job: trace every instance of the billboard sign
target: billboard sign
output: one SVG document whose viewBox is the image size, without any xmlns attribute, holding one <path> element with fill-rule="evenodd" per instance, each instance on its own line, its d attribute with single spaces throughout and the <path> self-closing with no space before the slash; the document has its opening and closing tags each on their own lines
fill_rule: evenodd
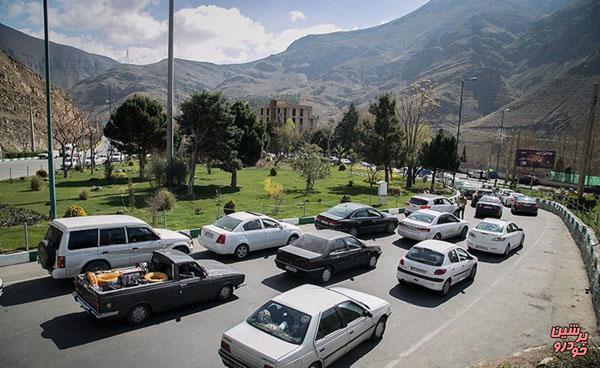
<svg viewBox="0 0 600 368">
<path fill-rule="evenodd" d="M 555 151 L 542 150 L 526 149 L 518 149 L 516 156 L 516 165 L 520 167 L 541 168 L 550 169 L 554 168 L 556 153 Z"/>
</svg>

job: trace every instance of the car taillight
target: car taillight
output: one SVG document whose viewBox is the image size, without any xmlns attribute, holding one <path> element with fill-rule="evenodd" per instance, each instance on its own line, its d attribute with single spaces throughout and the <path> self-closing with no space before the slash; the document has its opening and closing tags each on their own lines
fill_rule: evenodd
<svg viewBox="0 0 600 368">
<path fill-rule="evenodd" d="M 220 234 L 217 239 L 216 242 L 218 244 L 225 244 L 226 238 L 225 234 Z"/>
<path fill-rule="evenodd" d="M 404 260 L 405 259 L 401 258 L 399 264 L 403 266 L 404 264 Z"/>
<path fill-rule="evenodd" d="M 519 203 L 515 201 L 514 204 L 515 207 L 518 207 L 520 204 Z"/>
<path fill-rule="evenodd" d="M 323 219 L 324 218 L 320 215 L 319 214 L 316 218 L 317 221 L 322 221 Z"/>
<path fill-rule="evenodd" d="M 57 268 L 65 268 L 66 260 L 65 256 L 59 256 L 58 255 L 56 265 L 57 263 Z"/>
<path fill-rule="evenodd" d="M 224 341 L 222 339 L 221 344 L 221 348 L 226 351 L 230 353 L 231 353 L 230 345 Z"/>
<path fill-rule="evenodd" d="M 442 275 L 446 273 L 447 271 L 447 269 L 443 268 L 439 269 L 438 269 L 434 271 L 434 275 Z"/>
<path fill-rule="evenodd" d="M 428 209 L 432 207 L 428 205 L 427 205 L 422 205 L 421 204 L 420 209 Z"/>
<path fill-rule="evenodd" d="M 430 230 L 431 229 L 423 228 L 417 228 L 416 230 L 420 232 L 429 232 Z"/>
</svg>

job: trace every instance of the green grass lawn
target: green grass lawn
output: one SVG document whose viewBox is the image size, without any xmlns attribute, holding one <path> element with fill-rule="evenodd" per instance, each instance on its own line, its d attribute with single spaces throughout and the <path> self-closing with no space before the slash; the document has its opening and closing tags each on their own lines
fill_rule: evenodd
<svg viewBox="0 0 600 368">
<path fill-rule="evenodd" d="M 178 200 L 174 208 L 166 214 L 166 227 L 175 230 L 197 228 L 214 221 L 218 215 L 222 214 L 222 204 L 231 199 L 235 201 L 238 210 L 251 210 L 265 213 L 279 219 L 283 218 L 315 215 L 339 202 L 343 195 L 351 196 L 352 201 L 376 205 L 378 201 L 376 185 L 371 189 L 364 179 L 364 171 L 356 166 L 352 177 L 348 171 L 338 171 L 336 166 L 331 166 L 331 177 L 316 182 L 313 192 L 305 196 L 304 190 L 305 184 L 303 179 L 286 165 L 278 168 L 278 175 L 270 179 L 283 185 L 285 192 L 277 212 L 272 200 L 266 197 L 264 190 L 264 179 L 268 177 L 270 168 L 246 168 L 238 173 L 238 188 L 229 188 L 230 174 L 217 169 L 212 169 L 212 174 L 208 174 L 205 167 L 198 165 L 196 172 L 195 196 L 188 196 L 184 187 L 174 191 Z M 58 216 L 62 217 L 68 205 L 77 204 L 83 207 L 88 215 L 113 214 L 118 210 L 151 223 L 151 216 L 144 202 L 145 197 L 156 189 L 151 181 L 137 181 L 137 168 L 124 165 L 116 167 L 123 170 L 130 170 L 111 184 L 105 183 L 102 178 L 103 171 L 96 172 L 91 180 L 89 170 L 83 173 L 72 171 L 67 179 L 57 174 L 56 191 Z M 3 204 L 31 209 L 43 214 L 49 214 L 47 185 L 42 191 L 30 191 L 28 180 L 16 180 L 11 183 L 7 181 L 0 182 L 0 203 Z M 23 248 L 25 242 L 23 226 L 0 227 L 0 252 Z M 411 192 L 402 189 L 402 195 L 397 198 L 391 195 L 391 188 L 404 188 L 404 178 L 395 176 L 389 187 L 390 195 L 386 204 L 381 208 L 401 207 L 413 193 L 420 192 L 430 184 L 419 182 Z M 43 237 L 48 224 L 44 223 L 29 227 L 29 240 L 30 248 L 34 248 Z M 127 193 L 128 176 L 132 176 L 136 194 L 136 206 L 130 209 Z M 86 200 L 79 200 L 79 193 L 84 188 L 90 190 L 90 198 Z M 158 218 L 156 227 L 164 227 L 164 217 L 162 213 Z M 98 191 L 91 191 L 93 185 L 98 185 L 103 188 Z M 349 181 L 353 181 L 353 186 L 349 187 Z M 220 193 L 220 200 L 216 197 Z"/>
</svg>

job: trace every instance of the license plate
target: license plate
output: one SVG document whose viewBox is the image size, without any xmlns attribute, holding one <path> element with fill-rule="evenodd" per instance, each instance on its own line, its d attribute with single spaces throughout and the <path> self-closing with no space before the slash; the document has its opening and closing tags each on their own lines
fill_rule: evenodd
<svg viewBox="0 0 600 368">
<path fill-rule="evenodd" d="M 214 236 L 215 235 L 211 232 L 207 231 L 204 232 L 205 237 L 210 238 L 208 239 L 212 239 Z"/>
<path fill-rule="evenodd" d="M 296 268 L 292 266 L 286 265 L 285 268 L 287 271 L 296 272 L 297 272 L 297 268 Z"/>
<path fill-rule="evenodd" d="M 488 250 L 488 248 L 483 246 L 476 246 L 477 249 L 486 250 Z"/>
<path fill-rule="evenodd" d="M 419 273 L 425 274 L 426 272 L 425 270 L 413 267 L 410 267 L 411 270 Z"/>
<path fill-rule="evenodd" d="M 494 207 L 486 205 L 485 205 L 481 206 L 486 209 L 491 209 Z"/>
</svg>

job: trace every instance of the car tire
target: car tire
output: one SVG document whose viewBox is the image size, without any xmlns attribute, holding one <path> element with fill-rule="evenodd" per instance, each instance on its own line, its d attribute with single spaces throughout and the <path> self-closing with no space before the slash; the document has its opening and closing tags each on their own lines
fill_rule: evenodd
<svg viewBox="0 0 600 368">
<path fill-rule="evenodd" d="M 177 247 L 172 248 L 179 251 L 180 251 L 185 254 L 189 254 L 190 252 L 188 248 L 187 247 L 179 246 Z"/>
<path fill-rule="evenodd" d="M 376 254 L 372 254 L 369 258 L 369 260 L 367 266 L 372 269 L 376 268 L 377 263 L 378 259 L 378 257 Z"/>
<path fill-rule="evenodd" d="M 466 226 L 461 230 L 460 236 L 463 240 L 464 239 L 467 237 L 468 230 L 468 226 Z"/>
<path fill-rule="evenodd" d="M 474 280 L 477 273 L 477 265 L 474 265 L 472 268 L 468 278 L 470 280 Z"/>
<path fill-rule="evenodd" d="M 320 278 L 320 282 L 322 283 L 326 283 L 330 281 L 333 274 L 333 269 L 332 271 L 331 267 L 326 267 L 322 272 Z"/>
<path fill-rule="evenodd" d="M 378 321 L 372 334 L 371 339 L 373 341 L 379 341 L 382 339 L 386 329 L 387 320 L 387 316 L 382 316 Z"/>
<path fill-rule="evenodd" d="M 435 240 L 441 240 L 442 238 L 441 233 L 436 233 L 433 238 Z"/>
<path fill-rule="evenodd" d="M 239 260 L 245 259 L 248 255 L 249 253 L 249 249 L 248 245 L 244 244 L 240 244 L 235 250 L 234 253 L 235 258 Z"/>
<path fill-rule="evenodd" d="M 387 225 L 387 229 L 386 230 L 388 234 L 395 234 L 396 224 L 392 222 Z"/>
<path fill-rule="evenodd" d="M 446 296 L 447 296 L 450 290 L 451 285 L 451 281 L 449 278 L 448 281 L 447 279 L 443 285 L 442 289 L 440 292 L 441 296 L 445 297 Z"/>
<path fill-rule="evenodd" d="M 508 244 L 505 249 L 504 254 L 505 257 L 508 257 L 510 253 L 511 249 L 511 248 L 510 244 Z"/>
<path fill-rule="evenodd" d="M 358 232 L 356 228 L 352 228 L 347 232 L 351 235 L 356 237 L 358 234 Z"/>
<path fill-rule="evenodd" d="M 224 301 L 230 299 L 233 295 L 233 287 L 230 285 L 224 285 L 219 291 L 217 294 L 216 299 L 219 301 Z"/>
<path fill-rule="evenodd" d="M 289 245 L 296 241 L 299 237 L 297 234 L 292 234 L 288 239 L 287 243 L 285 244 L 288 245 Z"/>
<path fill-rule="evenodd" d="M 126 317 L 127 321 L 130 325 L 138 325 L 142 323 L 148 319 L 151 313 L 150 307 L 146 304 L 138 304 L 132 308 L 129 312 Z"/>
<path fill-rule="evenodd" d="M 104 271 L 110 270 L 111 268 L 110 263 L 109 265 L 106 261 L 98 260 L 96 261 L 92 261 L 87 264 L 86 265 L 83 269 L 82 273 Z"/>
<path fill-rule="evenodd" d="M 322 366 L 320 362 L 314 362 L 307 368 L 322 368 Z"/>
</svg>

